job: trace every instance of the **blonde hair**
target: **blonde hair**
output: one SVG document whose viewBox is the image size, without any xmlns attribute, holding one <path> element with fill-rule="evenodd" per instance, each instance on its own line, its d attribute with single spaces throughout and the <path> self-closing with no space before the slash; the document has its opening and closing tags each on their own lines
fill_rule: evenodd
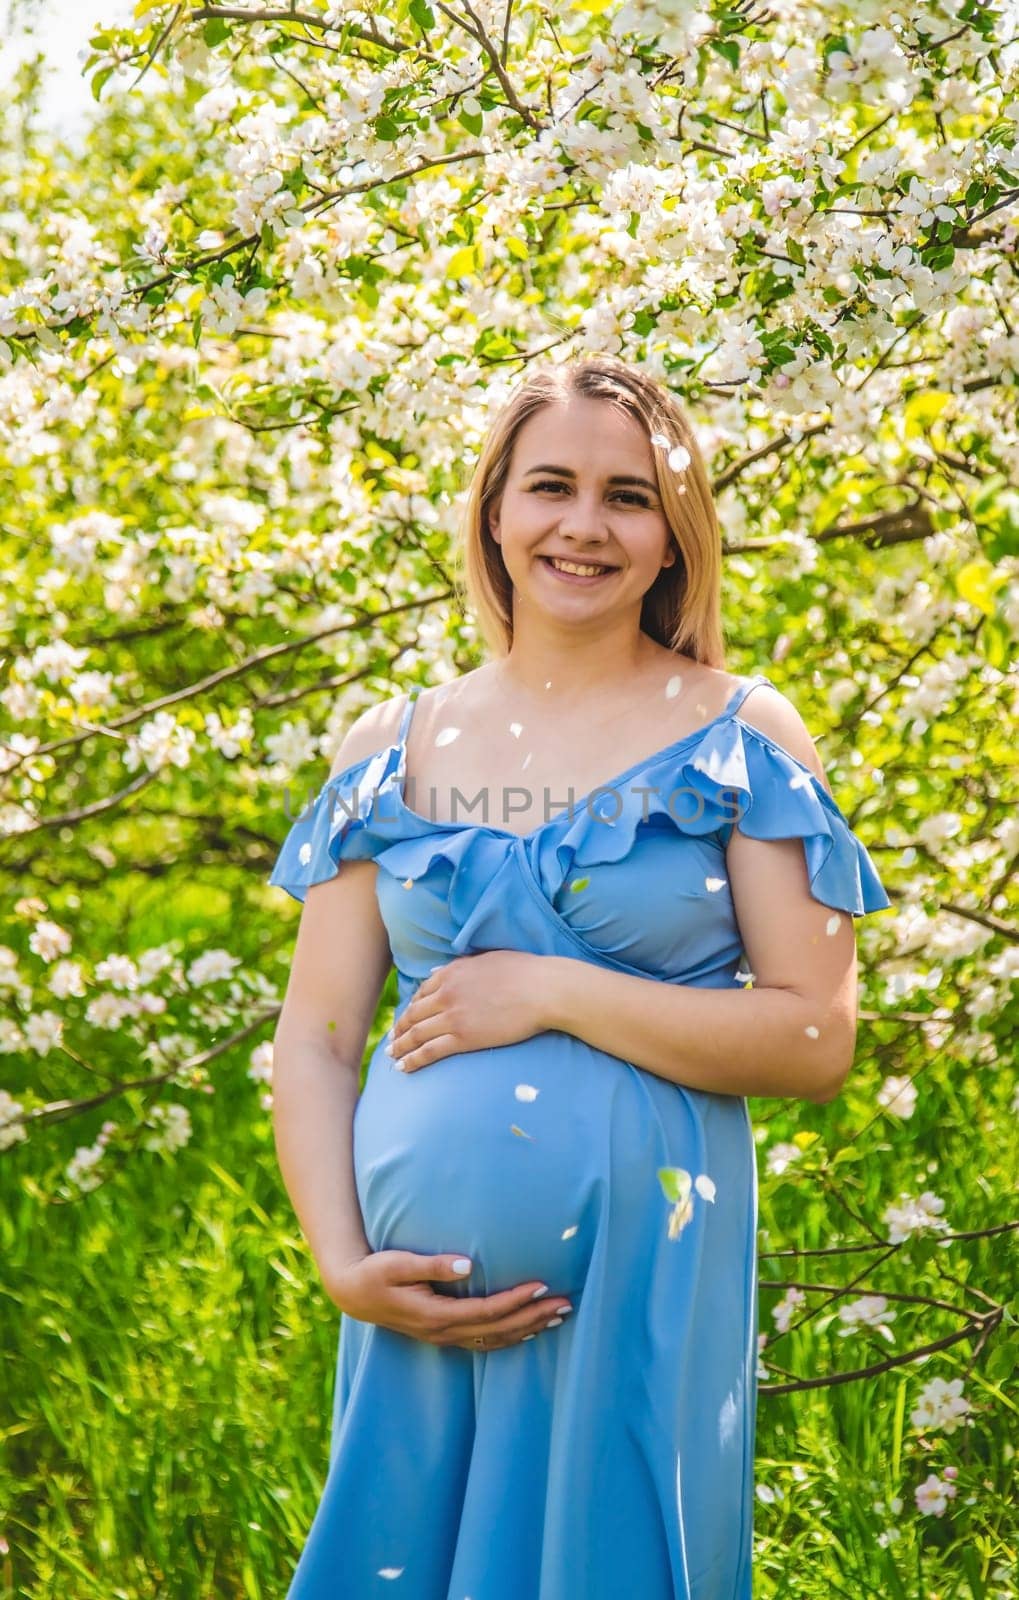
<svg viewBox="0 0 1019 1600">
<path fill-rule="evenodd" d="M 517 436 L 524 423 L 543 407 L 579 396 L 608 401 L 641 425 L 650 440 L 656 432 L 687 451 L 691 461 L 678 477 L 668 465 L 666 448 L 652 447 L 660 498 L 678 557 L 661 571 L 642 601 L 641 628 L 659 644 L 715 668 L 725 668 L 721 612 L 721 535 L 704 460 L 685 414 L 670 392 L 636 368 L 612 356 L 589 356 L 530 369 L 491 424 L 471 479 L 461 522 L 457 583 L 463 600 L 475 614 L 482 638 L 494 656 L 507 655 L 512 643 L 512 584 L 489 526 L 489 509 L 503 493 Z"/>
</svg>

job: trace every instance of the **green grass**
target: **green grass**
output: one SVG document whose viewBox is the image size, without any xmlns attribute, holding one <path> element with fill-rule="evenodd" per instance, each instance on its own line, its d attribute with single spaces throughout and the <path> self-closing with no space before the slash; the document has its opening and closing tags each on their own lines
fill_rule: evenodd
<svg viewBox="0 0 1019 1600">
<path fill-rule="evenodd" d="M 9 1600 L 276 1600 L 284 1594 L 325 1480 L 339 1316 L 319 1286 L 276 1167 L 270 1123 L 240 1054 L 218 1064 L 215 1095 L 175 1093 L 191 1110 L 194 1137 L 176 1156 L 136 1152 L 96 1191 L 69 1205 L 48 1204 L 37 1192 L 38 1149 L 63 1161 L 98 1129 L 61 1123 L 0 1159 L 5 1384 L 0 1489 L 3 1505 L 0 1593 Z M 760 1399 L 756 1478 L 775 1499 L 755 1502 L 755 1600 L 882 1596 L 890 1600 L 976 1600 L 1010 1593 L 999 1573 L 1016 1559 L 1007 1493 L 1016 1411 L 986 1350 L 974 1363 L 966 1341 L 932 1358 L 858 1383 Z M 835 1209 L 817 1180 L 762 1178 L 762 1248 L 817 1248 L 830 1241 Z M 907 1345 L 904 1313 L 893 1346 L 864 1329 L 843 1340 L 814 1318 L 774 1343 L 774 1361 L 800 1376 L 878 1360 Z M 1013 1280 L 1001 1236 L 939 1253 L 926 1244 L 916 1252 L 916 1278 L 947 1269 L 987 1291 Z M 922 1381 L 965 1373 L 975 1426 L 920 1436 L 907 1419 Z M 890 1151 L 876 1160 L 839 1164 L 840 1183 L 860 1211 L 875 1218 L 898 1163 Z M 767 1121 L 769 1142 L 810 1124 L 826 1131 L 853 1111 L 841 1102 L 825 1109 L 756 1101 L 755 1122 Z M 974 1188 L 968 1169 L 946 1163 L 932 1180 L 956 1226 L 976 1226 Z M 916 1513 L 914 1486 L 950 1462 L 958 1465 L 957 1497 L 943 1519 Z M 762 1261 L 761 1328 L 774 1332 L 768 1279 L 807 1277 L 812 1264 Z M 907 1168 L 915 1167 L 927 1138 L 919 1110 L 916 1127 L 897 1130 Z M 940 1313 L 909 1324 L 911 1344 L 939 1336 L 957 1323 Z M 906 1288 L 911 1270 L 899 1255 L 881 1270 L 884 1287 Z M 902 1530 L 896 1543 L 882 1547 L 877 1534 L 891 1522 Z M 838 1268 L 824 1257 L 811 1281 L 831 1281 Z M 898 1517 L 873 1510 L 897 1495 L 904 1501 Z M 1015 1330 L 1006 1326 L 989 1344 L 1000 1353 Z M 972 1137 L 961 1124 L 942 1139 Z"/>
</svg>

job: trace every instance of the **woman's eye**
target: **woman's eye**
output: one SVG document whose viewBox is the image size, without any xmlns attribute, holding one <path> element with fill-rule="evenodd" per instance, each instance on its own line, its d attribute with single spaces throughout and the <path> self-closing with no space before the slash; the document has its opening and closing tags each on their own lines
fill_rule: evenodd
<svg viewBox="0 0 1019 1600">
<path fill-rule="evenodd" d="M 636 503 L 644 508 L 649 508 L 650 503 L 647 497 L 638 491 L 623 490 L 615 492 L 632 502 Z M 566 488 L 565 484 L 559 481 L 543 480 L 531 486 L 530 492 L 536 492 L 541 490 Z"/>
</svg>

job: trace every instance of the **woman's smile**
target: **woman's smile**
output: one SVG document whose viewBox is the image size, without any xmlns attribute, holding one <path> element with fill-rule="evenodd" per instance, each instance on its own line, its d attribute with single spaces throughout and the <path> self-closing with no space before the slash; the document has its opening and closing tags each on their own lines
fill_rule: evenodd
<svg viewBox="0 0 1019 1600">
<path fill-rule="evenodd" d="M 593 561 L 576 561 L 547 556 L 540 556 L 538 558 L 556 580 L 582 586 L 592 586 L 616 574 L 620 568 Z"/>
</svg>

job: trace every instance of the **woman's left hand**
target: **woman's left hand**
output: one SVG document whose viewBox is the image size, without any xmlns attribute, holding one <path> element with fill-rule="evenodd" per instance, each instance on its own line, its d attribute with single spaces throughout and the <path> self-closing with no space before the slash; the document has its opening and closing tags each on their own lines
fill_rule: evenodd
<svg viewBox="0 0 1019 1600">
<path fill-rule="evenodd" d="M 541 1007 L 542 978 L 537 969 L 544 957 L 522 951 L 494 951 L 458 957 L 435 969 L 420 985 L 392 1028 L 389 1055 L 400 1070 L 412 1072 L 448 1055 L 514 1043 L 530 1038 L 547 1027 Z"/>
</svg>

